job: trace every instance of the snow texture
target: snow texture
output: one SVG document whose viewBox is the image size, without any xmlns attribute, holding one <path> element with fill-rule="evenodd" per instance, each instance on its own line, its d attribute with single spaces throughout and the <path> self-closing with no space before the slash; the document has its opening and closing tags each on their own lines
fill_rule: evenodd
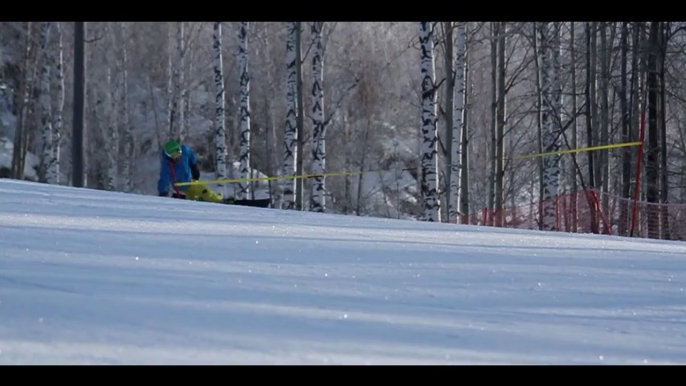
<svg viewBox="0 0 686 386">
<path fill-rule="evenodd" d="M 686 364 L 686 243 L 596 235 L 566 234 L 232 206 L 0 179 L 0 364 L 527 364 Z"/>
</svg>

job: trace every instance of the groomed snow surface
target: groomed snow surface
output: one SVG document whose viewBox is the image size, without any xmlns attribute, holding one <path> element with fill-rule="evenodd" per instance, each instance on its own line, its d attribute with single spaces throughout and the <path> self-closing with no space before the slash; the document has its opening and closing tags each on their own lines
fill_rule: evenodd
<svg viewBox="0 0 686 386">
<path fill-rule="evenodd" d="M 92 190 L 0 179 L 0 364 L 686 364 L 686 243 L 587 235 L 514 230 L 254 208 Z"/>
</svg>

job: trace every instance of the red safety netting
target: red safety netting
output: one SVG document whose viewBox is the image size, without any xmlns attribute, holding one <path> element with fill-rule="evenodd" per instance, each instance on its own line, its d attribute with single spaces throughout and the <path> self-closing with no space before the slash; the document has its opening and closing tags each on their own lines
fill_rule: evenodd
<svg viewBox="0 0 686 386">
<path fill-rule="evenodd" d="M 467 219 L 463 218 L 461 222 L 470 224 L 525 229 L 544 229 L 563 232 L 582 233 L 597 233 L 660 239 L 686 240 L 686 204 L 670 204 L 650 203 L 611 195 L 593 190 L 583 190 L 575 193 L 564 194 L 544 201 L 537 201 L 512 207 L 506 207 L 499 211 L 486 209 L 470 215 Z M 550 213 L 548 222 L 544 221 L 542 213 Z M 548 223 L 547 228 L 541 225 Z"/>
</svg>

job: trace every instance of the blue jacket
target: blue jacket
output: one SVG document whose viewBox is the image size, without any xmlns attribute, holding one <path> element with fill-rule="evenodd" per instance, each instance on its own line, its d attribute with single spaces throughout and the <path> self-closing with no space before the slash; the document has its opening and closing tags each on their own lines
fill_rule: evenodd
<svg viewBox="0 0 686 386">
<path fill-rule="evenodd" d="M 178 188 L 180 192 L 185 190 L 190 186 L 186 185 L 175 187 L 173 182 L 189 182 L 193 179 L 199 179 L 199 170 L 197 157 L 188 145 L 181 145 L 182 154 L 181 159 L 177 162 L 173 161 L 161 150 L 161 158 L 160 173 L 158 183 L 158 191 L 159 195 L 168 195 L 170 188 L 173 192 Z M 174 174 L 171 173 L 170 165 L 173 165 Z"/>
</svg>

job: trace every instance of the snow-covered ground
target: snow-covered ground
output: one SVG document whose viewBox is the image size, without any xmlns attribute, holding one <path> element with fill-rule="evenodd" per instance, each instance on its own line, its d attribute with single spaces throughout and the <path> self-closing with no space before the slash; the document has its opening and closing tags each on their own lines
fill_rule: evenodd
<svg viewBox="0 0 686 386">
<path fill-rule="evenodd" d="M 0 179 L 0 364 L 72 363 L 139 364 L 167 363 L 272 364 L 660 364 L 669 363 L 686 364 L 686 243 L 514 230 L 230 206 Z"/>
</svg>

